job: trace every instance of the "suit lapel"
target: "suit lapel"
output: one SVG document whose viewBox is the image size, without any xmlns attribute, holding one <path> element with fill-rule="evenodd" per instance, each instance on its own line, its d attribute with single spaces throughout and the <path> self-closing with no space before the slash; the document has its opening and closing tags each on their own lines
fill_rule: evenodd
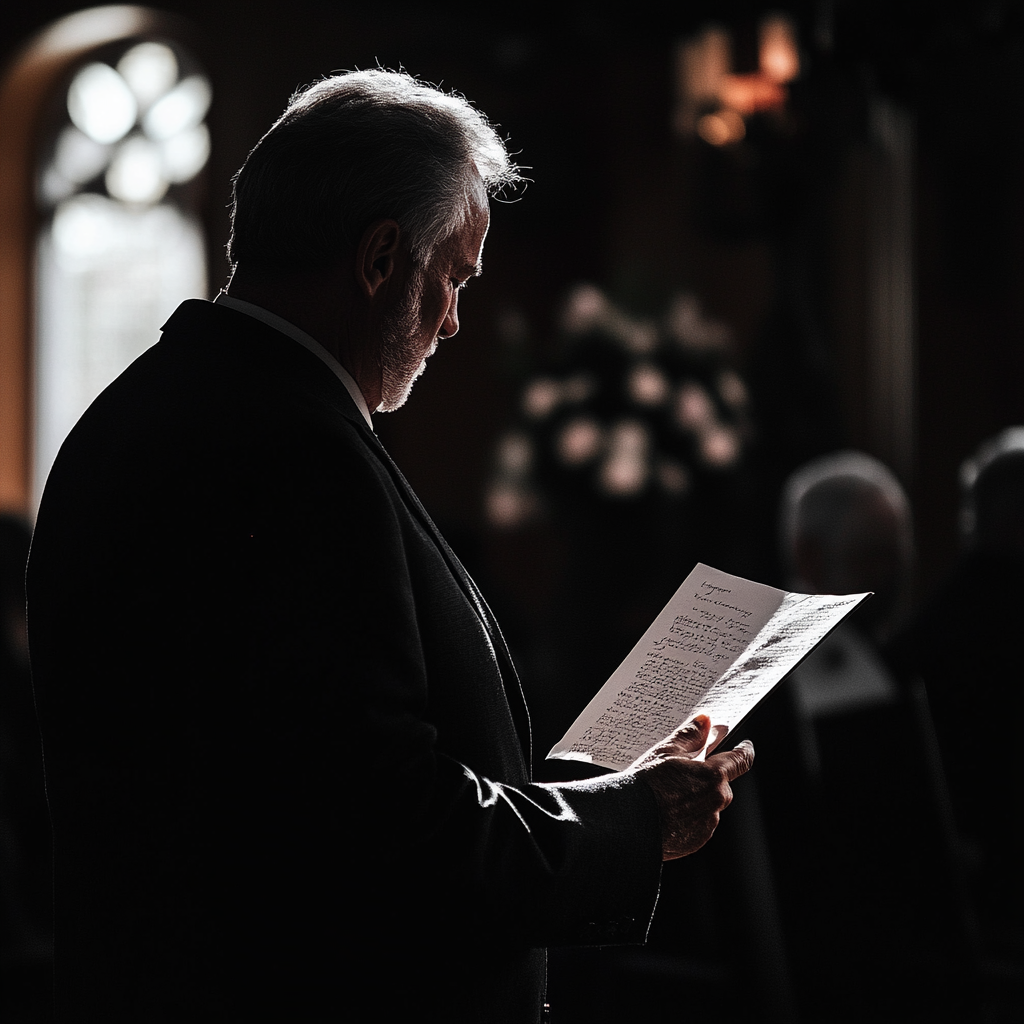
<svg viewBox="0 0 1024 1024">
<path fill-rule="evenodd" d="M 522 747 L 528 771 L 532 772 L 530 722 L 527 708 L 517 673 L 497 622 L 472 579 L 445 541 L 403 475 L 367 424 L 345 387 L 323 361 L 277 329 L 243 312 L 202 300 L 185 300 L 164 326 L 165 338 L 177 337 L 187 343 L 201 337 L 248 339 L 259 336 L 281 345 L 280 352 L 296 359 L 303 366 L 308 385 L 321 395 L 360 432 L 367 445 L 389 473 L 410 514 L 419 521 L 477 614 L 491 643 L 503 682 L 507 704 Z M 174 329 L 180 326 L 183 330 L 179 333 Z"/>
<path fill-rule="evenodd" d="M 531 730 L 528 710 L 517 673 L 498 623 L 472 578 L 444 539 L 408 482 L 374 433 L 367 428 L 361 418 L 357 425 L 368 444 L 388 471 L 411 514 L 420 522 L 440 553 L 450 571 L 479 617 L 490 640 L 505 686 L 506 698 L 522 747 L 528 770 L 532 772 Z"/>
</svg>

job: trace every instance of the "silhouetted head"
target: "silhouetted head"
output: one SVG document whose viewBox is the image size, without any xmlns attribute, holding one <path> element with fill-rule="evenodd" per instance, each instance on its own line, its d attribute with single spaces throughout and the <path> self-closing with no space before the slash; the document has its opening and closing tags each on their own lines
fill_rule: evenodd
<svg viewBox="0 0 1024 1024">
<path fill-rule="evenodd" d="M 983 443 L 961 467 L 960 474 L 962 496 L 961 519 L 962 536 L 966 548 L 1014 555 L 1024 558 L 1024 425 L 1007 429 Z"/>
<path fill-rule="evenodd" d="M 910 509 L 906 494 L 893 473 L 879 461 L 861 452 L 841 452 L 812 461 L 792 474 L 784 488 L 780 512 L 780 541 L 782 558 L 789 574 L 789 585 L 802 592 L 838 594 L 872 591 L 876 595 L 863 606 L 861 623 L 878 632 L 889 626 L 905 594 L 909 580 L 913 548 Z"/>
<path fill-rule="evenodd" d="M 404 73 L 377 69 L 332 76 L 294 94 L 285 111 L 254 148 L 234 179 L 232 231 L 228 249 L 230 263 L 281 271 L 325 268 L 337 262 L 345 250 L 352 250 L 371 223 L 386 219 L 397 221 L 413 259 L 421 266 L 438 246 L 466 224 L 473 208 L 520 176 L 503 143 L 487 119 L 462 96 L 445 93 Z"/>
<path fill-rule="evenodd" d="M 340 361 L 356 382 L 370 410 L 401 407 L 438 343 L 458 332 L 458 290 L 480 271 L 483 244 L 489 225 L 489 197 L 520 178 L 503 142 L 483 115 L 460 95 L 445 93 L 406 74 L 378 69 L 331 76 L 296 94 L 281 117 L 252 150 L 235 179 L 229 258 L 233 266 L 228 295 L 269 309 L 303 329 Z"/>
</svg>

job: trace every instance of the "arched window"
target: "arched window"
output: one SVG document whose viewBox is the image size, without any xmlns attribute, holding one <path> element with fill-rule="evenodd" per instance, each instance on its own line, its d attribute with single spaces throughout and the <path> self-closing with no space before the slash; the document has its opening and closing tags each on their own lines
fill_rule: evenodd
<svg viewBox="0 0 1024 1024">
<path fill-rule="evenodd" d="M 0 412 L 4 444 L 0 467 L 0 504 L 35 509 L 50 466 L 69 429 L 97 394 L 158 336 L 159 327 L 182 299 L 207 293 L 204 233 L 198 215 L 198 179 L 210 153 L 205 117 L 212 95 L 207 77 L 159 14 L 137 7 L 107 7 L 81 12 L 55 24 L 28 46 L 7 77 L 0 95 L 0 112 L 14 111 L 23 123 L 19 138 L 0 141 L 0 147 L 21 146 L 18 153 L 5 153 L 4 164 L 18 164 L 23 220 L 0 199 L 0 227 L 5 243 L 0 275 L 4 297 L 13 297 L 15 314 L 0 325 L 0 373 L 9 373 L 2 397 L 21 407 Z M 21 110 L 15 111 L 11 94 L 20 85 Z M 32 95 L 24 79 L 35 79 Z"/>
</svg>

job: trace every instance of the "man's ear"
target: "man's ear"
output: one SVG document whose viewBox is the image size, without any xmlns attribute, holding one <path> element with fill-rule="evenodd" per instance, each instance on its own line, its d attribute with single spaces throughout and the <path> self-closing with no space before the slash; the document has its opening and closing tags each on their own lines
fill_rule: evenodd
<svg viewBox="0 0 1024 1024">
<path fill-rule="evenodd" d="M 357 248 L 355 266 L 356 282 L 360 292 L 370 299 L 374 298 L 396 272 L 396 262 L 400 254 L 401 230 L 397 222 L 390 218 L 372 223 L 364 232 Z"/>
</svg>

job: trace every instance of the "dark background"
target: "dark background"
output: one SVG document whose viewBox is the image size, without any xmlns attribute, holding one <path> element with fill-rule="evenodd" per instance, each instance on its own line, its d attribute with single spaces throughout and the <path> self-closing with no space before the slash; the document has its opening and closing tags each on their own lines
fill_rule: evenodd
<svg viewBox="0 0 1024 1024">
<path fill-rule="evenodd" d="M 835 444 L 866 446 L 867 396 L 857 373 L 863 357 L 863 252 L 857 249 L 857 162 L 868 147 L 868 104 L 879 95 L 903 104 L 916 116 L 916 301 L 919 410 L 911 487 L 918 518 L 920 593 L 930 590 L 955 557 L 955 471 L 961 459 L 996 429 L 1022 420 L 1022 46 L 1020 5 L 1008 2 L 920 5 L 902 2 L 694 3 L 658 13 L 642 2 L 625 13 L 598 13 L 588 5 L 520 5 L 514 10 L 455 10 L 432 4 L 351 5 L 300 0 L 288 4 L 181 1 L 159 7 L 185 19 L 185 36 L 213 79 L 214 101 L 209 120 L 215 144 L 204 193 L 213 292 L 224 282 L 230 177 L 296 89 L 335 69 L 394 66 L 465 93 L 499 125 L 532 180 L 520 203 L 494 206 L 484 277 L 464 296 L 463 336 L 436 359 L 408 407 L 379 421 L 379 429 L 431 511 L 450 528 L 483 532 L 482 487 L 495 435 L 509 420 L 524 373 L 542 359 L 557 302 L 571 283 L 590 280 L 643 308 L 678 288 L 693 288 L 712 314 L 734 329 L 736 365 L 759 392 L 763 457 L 776 465 L 768 478 Z M 787 136 L 751 136 L 735 155 L 672 136 L 672 47 L 712 20 L 731 28 L 738 70 L 754 70 L 757 21 L 768 10 L 784 10 L 796 19 L 805 66 L 790 101 L 796 125 Z M 9 60 L 38 29 L 80 5 L 41 1 L 6 9 L 0 50 Z M 524 312 L 530 330 L 521 351 L 509 352 L 498 326 L 509 309 Z"/>
<path fill-rule="evenodd" d="M 872 448 L 868 393 L 863 168 L 870 156 L 869 109 L 882 97 L 910 110 L 916 125 L 914 192 L 917 409 L 912 463 L 904 481 L 913 501 L 918 552 L 914 594 L 924 598 L 946 574 L 956 557 L 957 466 L 981 441 L 1006 425 L 1024 422 L 1024 109 L 1021 5 L 1007 1 L 940 4 L 847 0 L 779 4 L 690 3 L 659 12 L 641 2 L 604 15 L 585 4 L 454 5 L 180 0 L 160 7 L 184 19 L 184 37 L 213 79 L 212 158 L 205 177 L 203 207 L 210 240 L 211 296 L 225 281 L 230 177 L 297 88 L 330 71 L 383 65 L 462 91 L 496 122 L 531 180 L 518 203 L 494 203 L 483 277 L 462 296 L 460 335 L 436 356 L 406 409 L 376 420 L 382 439 L 495 605 L 521 663 L 543 750 L 578 710 L 577 694 L 552 694 L 567 643 L 552 622 L 595 642 L 591 679 L 595 690 L 697 559 L 776 585 L 783 583 L 774 547 L 774 515 L 782 479 L 805 459 L 839 447 Z M 522 382 L 548 357 L 557 305 L 569 286 L 584 279 L 602 286 L 639 314 L 659 307 L 674 290 L 689 289 L 735 334 L 731 359 L 752 392 L 755 438 L 725 505 L 700 494 L 677 528 L 625 518 L 617 526 L 576 521 L 502 534 L 487 525 L 483 500 L 497 435 L 514 419 Z M 736 42 L 736 71 L 754 70 L 757 21 L 768 10 L 783 10 L 796 19 L 804 72 L 792 88 L 788 131 L 757 130 L 728 152 L 672 135 L 673 46 L 712 20 L 728 26 Z M 707 993 L 728 987 L 729 901 L 710 894 L 757 884 L 748 860 L 738 874 L 665 897 L 688 909 L 715 953 L 699 970 L 672 977 L 701 981 Z M 37 30 L 80 5 L 40 0 L 6 7 L 0 34 L 0 55 L 10 60 Z M 573 581 L 620 611 L 617 632 L 598 638 L 559 608 L 574 593 Z M 743 953 L 760 982 L 762 1006 L 785 999 L 784 985 L 768 997 L 773 963 Z M 590 530 L 599 540 L 581 548 L 571 539 Z M 695 858 L 693 878 L 718 870 Z"/>
</svg>

